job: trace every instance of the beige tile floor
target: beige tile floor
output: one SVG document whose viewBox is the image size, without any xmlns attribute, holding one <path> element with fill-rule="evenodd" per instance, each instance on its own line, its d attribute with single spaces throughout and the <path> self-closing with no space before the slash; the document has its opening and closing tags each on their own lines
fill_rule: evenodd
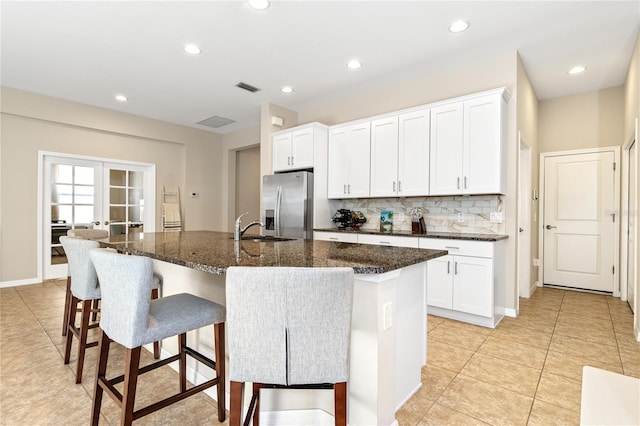
<svg viewBox="0 0 640 426">
<path fill-rule="evenodd" d="M 519 424 L 564 425 L 578 424 L 582 366 L 589 365 L 640 378 L 640 344 L 633 339 L 631 311 L 625 303 L 611 297 L 544 288 L 538 289 L 531 299 L 521 299 L 521 314 L 517 319 L 507 318 L 494 330 L 483 328 L 432 316 L 428 318 L 428 363 L 423 368 L 423 387 L 396 413 L 400 425 L 471 425 L 476 424 L 515 425 Z M 65 281 L 53 281 L 35 285 L 0 289 L 0 425 L 86 425 L 89 421 L 96 355 L 96 348 L 88 349 L 82 385 L 75 385 L 75 344 L 70 365 L 63 365 L 62 356 L 64 349 L 61 328 Z M 141 425 L 186 425 L 217 424 L 216 407 L 206 395 L 200 394 L 137 421 Z M 177 374 L 167 366 L 143 377 L 139 383 L 139 407 L 177 391 Z M 106 397 L 102 411 L 101 424 L 119 424 L 118 408 Z M 107 374 L 122 371 L 124 350 L 114 344 Z M 151 355 L 144 353 L 143 362 L 151 362 Z"/>
<path fill-rule="evenodd" d="M 493 330 L 432 316 L 428 316 L 428 361 L 422 370 L 423 386 L 396 414 L 400 425 L 579 425 L 582 367 L 588 365 L 640 378 L 640 345 L 633 337 L 633 314 L 626 303 L 608 296 L 546 288 L 539 288 L 530 299 L 521 299 L 519 318 L 506 318 Z"/>
</svg>

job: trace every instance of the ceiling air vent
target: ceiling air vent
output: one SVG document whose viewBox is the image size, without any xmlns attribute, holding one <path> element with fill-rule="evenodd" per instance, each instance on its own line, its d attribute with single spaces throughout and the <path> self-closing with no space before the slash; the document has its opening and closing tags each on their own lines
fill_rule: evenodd
<svg viewBox="0 0 640 426">
<path fill-rule="evenodd" d="M 217 116 L 213 116 L 198 122 L 196 123 L 198 124 L 214 128 L 219 128 L 221 127 L 235 122 L 236 121 L 228 118 Z"/>
<path fill-rule="evenodd" d="M 236 84 L 237 85 L 235 86 L 248 91 L 254 93 L 260 90 L 262 90 L 258 88 L 243 82 L 240 82 Z"/>
</svg>

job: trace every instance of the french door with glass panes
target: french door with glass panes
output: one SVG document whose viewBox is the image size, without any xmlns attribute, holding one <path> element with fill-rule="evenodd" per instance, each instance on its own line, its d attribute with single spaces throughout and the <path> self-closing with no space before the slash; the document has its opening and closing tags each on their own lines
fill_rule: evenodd
<svg viewBox="0 0 640 426">
<path fill-rule="evenodd" d="M 72 157 L 44 156 L 44 215 L 43 237 L 44 279 L 59 278 L 67 275 L 67 259 L 59 240 L 69 229 L 107 229 L 110 235 L 129 234 L 155 230 L 155 171 L 153 166 L 122 163 L 115 163 Z"/>
</svg>

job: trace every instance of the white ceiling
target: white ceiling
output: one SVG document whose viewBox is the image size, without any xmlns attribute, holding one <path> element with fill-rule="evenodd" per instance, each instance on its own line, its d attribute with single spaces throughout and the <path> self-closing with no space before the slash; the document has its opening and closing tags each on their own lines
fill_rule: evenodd
<svg viewBox="0 0 640 426">
<path fill-rule="evenodd" d="M 618 1 L 306 1 L 273 1 L 269 10 L 252 10 L 244 1 L 39 2 L 3 0 L 0 4 L 1 24 L 1 84 L 6 86 L 212 131 L 195 123 L 217 114 L 237 121 L 214 131 L 227 133 L 259 122 L 261 103 L 270 102 L 297 111 L 388 84 L 396 79 L 408 79 L 484 56 L 518 50 L 539 99 L 546 99 L 620 85 L 624 83 L 640 21 L 640 0 Z M 472 24 L 466 32 L 454 35 L 446 30 L 451 21 L 464 18 Z M 203 53 L 191 57 L 182 50 L 185 43 L 198 43 Z M 567 70 L 578 63 L 589 68 L 580 76 L 568 76 Z M 252 94 L 234 86 L 242 81 L 263 89 Z M 346 69 L 347 61 L 357 56 L 364 65 L 357 71 Z M 121 104 L 113 99 L 118 92 L 127 95 L 130 101 Z M 296 91 L 288 96 L 279 91 L 286 84 Z"/>
</svg>

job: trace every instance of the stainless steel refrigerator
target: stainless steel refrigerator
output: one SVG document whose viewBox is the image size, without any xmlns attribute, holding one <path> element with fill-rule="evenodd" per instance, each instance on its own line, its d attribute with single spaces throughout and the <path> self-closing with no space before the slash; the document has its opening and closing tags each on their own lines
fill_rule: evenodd
<svg viewBox="0 0 640 426">
<path fill-rule="evenodd" d="M 313 235 L 313 172 L 300 171 L 263 176 L 263 192 L 262 201 L 263 211 L 262 218 L 264 225 L 263 234 L 283 237 L 312 239 Z"/>
</svg>

